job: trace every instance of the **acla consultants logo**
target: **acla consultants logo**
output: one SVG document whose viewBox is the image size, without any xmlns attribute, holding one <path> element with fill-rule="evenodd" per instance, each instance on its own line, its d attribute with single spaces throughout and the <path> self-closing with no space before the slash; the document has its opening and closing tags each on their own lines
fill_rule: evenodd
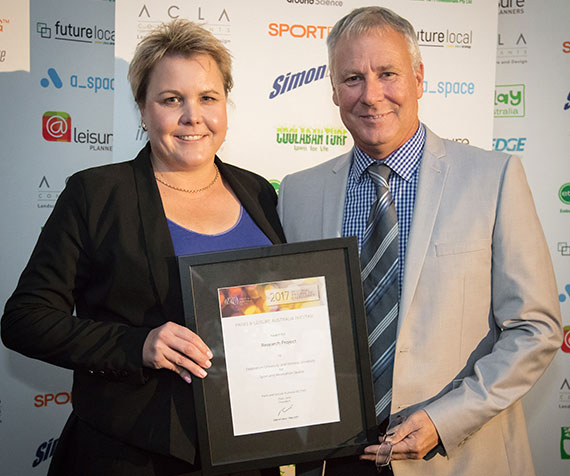
<svg viewBox="0 0 570 476">
<path fill-rule="evenodd" d="M 106 132 L 96 132 L 89 130 L 79 130 L 75 127 L 72 127 L 72 120 L 70 115 L 66 112 L 48 111 L 42 115 L 42 135 L 45 140 L 51 142 L 70 142 L 89 145 L 89 150 L 96 151 L 112 151 L 112 142 L 113 134 Z"/>
</svg>

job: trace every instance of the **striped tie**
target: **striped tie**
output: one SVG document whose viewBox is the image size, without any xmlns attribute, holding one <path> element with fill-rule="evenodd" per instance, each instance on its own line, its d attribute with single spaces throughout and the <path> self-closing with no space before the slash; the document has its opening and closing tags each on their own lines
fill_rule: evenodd
<svg viewBox="0 0 570 476">
<path fill-rule="evenodd" d="M 375 163 L 367 168 L 376 189 L 377 197 L 371 209 L 362 243 L 361 256 L 362 276 L 369 333 L 369 344 L 371 357 L 376 407 L 376 415 L 378 424 L 389 417 L 392 391 L 392 379 L 395 350 L 399 295 L 398 271 L 399 265 L 398 222 L 394 202 L 389 191 L 388 180 L 391 170 L 386 165 Z"/>
</svg>

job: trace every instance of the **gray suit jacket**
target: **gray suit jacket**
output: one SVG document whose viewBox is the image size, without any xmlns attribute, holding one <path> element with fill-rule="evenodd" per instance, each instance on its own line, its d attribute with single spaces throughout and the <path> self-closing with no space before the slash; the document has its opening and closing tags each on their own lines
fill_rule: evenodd
<svg viewBox="0 0 570 476">
<path fill-rule="evenodd" d="M 394 475 L 458 475 L 534 475 L 522 406 L 520 400 L 542 374 L 561 344 L 561 321 L 557 290 L 549 253 L 520 160 L 514 156 L 491 152 L 445 140 L 428 131 L 421 165 L 413 218 L 409 237 L 400 305 L 393 385 L 392 425 L 418 409 L 425 409 L 437 428 L 444 449 L 429 460 L 393 462 Z M 288 242 L 341 236 L 346 186 L 352 156 L 350 152 L 318 166 L 285 177 L 281 183 L 278 209 Z"/>
</svg>

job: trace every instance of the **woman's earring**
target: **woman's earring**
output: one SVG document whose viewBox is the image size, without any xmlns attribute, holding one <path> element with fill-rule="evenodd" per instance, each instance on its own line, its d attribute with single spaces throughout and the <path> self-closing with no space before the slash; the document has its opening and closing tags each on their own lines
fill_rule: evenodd
<svg viewBox="0 0 570 476">
<path fill-rule="evenodd" d="M 141 125 L 143 130 L 146 131 L 148 130 L 146 125 L 144 121 L 141 121 Z"/>
</svg>

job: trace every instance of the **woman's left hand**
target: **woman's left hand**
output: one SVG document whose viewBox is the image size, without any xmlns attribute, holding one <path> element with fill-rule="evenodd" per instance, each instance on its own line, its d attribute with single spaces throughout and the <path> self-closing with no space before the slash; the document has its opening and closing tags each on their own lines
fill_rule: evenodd
<svg viewBox="0 0 570 476">
<path fill-rule="evenodd" d="M 173 322 L 169 322 L 152 330 L 148 335 L 143 346 L 143 365 L 150 368 L 158 369 L 163 368 L 171 370 L 179 374 L 187 383 L 191 382 L 190 372 L 200 378 L 206 377 L 207 373 L 204 369 L 211 367 L 212 353 L 199 336 L 185 327 Z"/>
</svg>

